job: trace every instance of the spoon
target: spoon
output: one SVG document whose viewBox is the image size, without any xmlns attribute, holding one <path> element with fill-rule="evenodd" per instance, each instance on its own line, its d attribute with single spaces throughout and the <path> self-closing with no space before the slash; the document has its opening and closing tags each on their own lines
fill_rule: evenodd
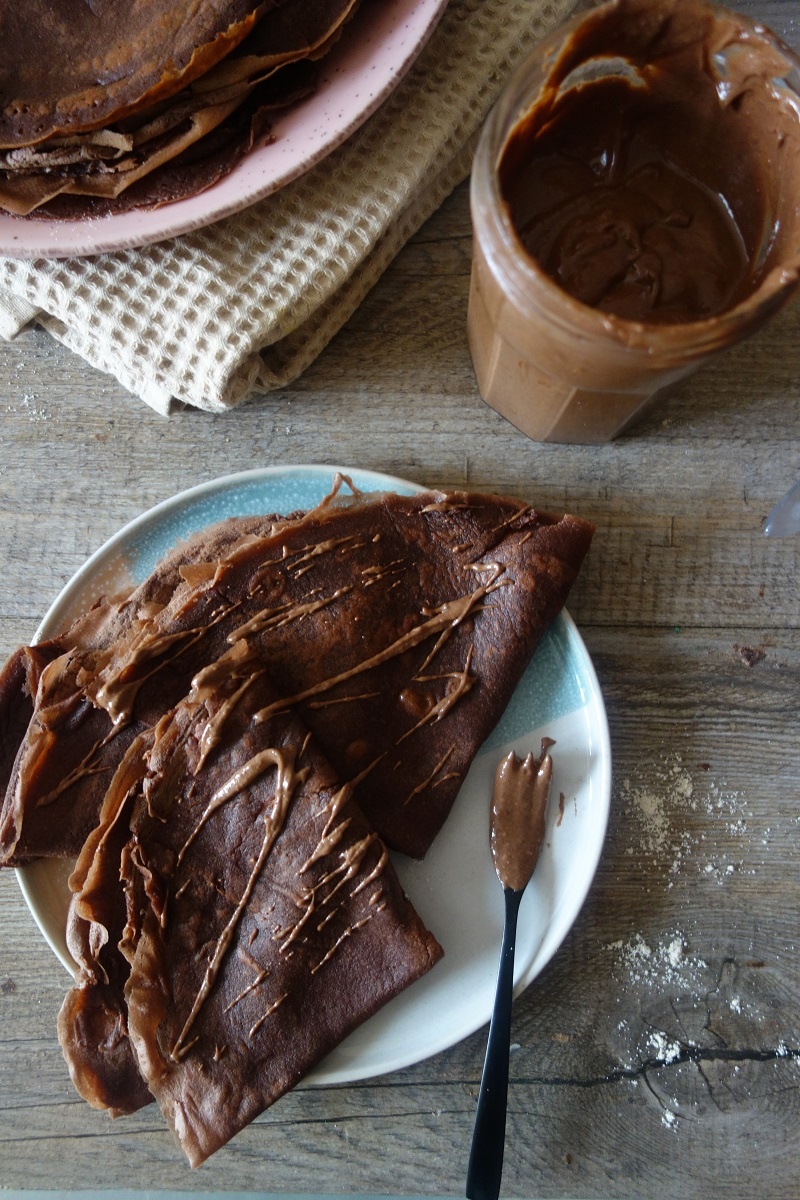
<svg viewBox="0 0 800 1200">
<path fill-rule="evenodd" d="M 499 763 L 495 777 L 491 813 L 491 848 L 495 869 L 504 890 L 505 916 L 496 992 L 478 1101 L 467 1175 L 466 1196 L 469 1200 L 498 1200 L 502 1175 L 506 1122 L 513 974 L 517 921 L 520 902 L 534 869 L 544 840 L 546 816 L 552 774 L 551 739 L 543 738 L 540 760 L 529 754 L 523 761 L 513 752 Z"/>
<path fill-rule="evenodd" d="M 778 537 L 786 536 L 800 532 L 800 482 L 798 482 L 778 501 L 770 513 L 764 527 L 765 536 Z"/>
</svg>

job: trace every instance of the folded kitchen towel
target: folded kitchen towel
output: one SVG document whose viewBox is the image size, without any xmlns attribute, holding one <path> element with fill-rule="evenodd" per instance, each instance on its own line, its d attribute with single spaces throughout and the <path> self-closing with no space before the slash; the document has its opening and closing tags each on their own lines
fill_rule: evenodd
<svg viewBox="0 0 800 1200">
<path fill-rule="evenodd" d="M 0 258 L 0 336 L 9 339 L 34 320 L 90 363 L 116 377 L 128 389 L 164 415 L 177 402 L 216 412 L 233 407 L 250 395 L 286 385 L 301 374 L 339 330 L 400 249 L 469 171 L 477 133 L 512 68 L 531 45 L 574 10 L 576 0 L 452 0 L 412 69 L 371 118 L 339 148 L 281 191 L 204 229 L 143 248 L 57 260 Z"/>
</svg>

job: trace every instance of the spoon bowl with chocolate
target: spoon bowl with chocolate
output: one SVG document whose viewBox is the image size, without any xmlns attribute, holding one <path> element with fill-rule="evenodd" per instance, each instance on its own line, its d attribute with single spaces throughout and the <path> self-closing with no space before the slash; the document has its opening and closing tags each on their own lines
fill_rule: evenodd
<svg viewBox="0 0 800 1200">
<path fill-rule="evenodd" d="M 551 739 L 543 738 L 539 760 L 530 752 L 523 761 L 513 751 L 501 761 L 496 771 L 491 808 L 491 850 L 496 872 L 504 890 L 505 916 L 495 1003 L 490 1026 L 468 1168 L 466 1194 L 468 1200 L 496 1200 L 499 1194 L 503 1166 L 509 1059 L 510 1025 L 517 921 L 520 903 L 538 860 L 544 840 L 548 802 L 552 779 Z"/>
</svg>

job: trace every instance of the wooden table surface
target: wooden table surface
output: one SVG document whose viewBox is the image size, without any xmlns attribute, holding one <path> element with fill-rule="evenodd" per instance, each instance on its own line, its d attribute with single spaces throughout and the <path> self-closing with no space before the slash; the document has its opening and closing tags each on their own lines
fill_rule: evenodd
<svg viewBox="0 0 800 1200">
<path fill-rule="evenodd" d="M 131 518 L 179 490 L 226 473 L 273 464 L 333 462 L 383 470 L 429 485 L 504 491 L 545 507 L 571 510 L 598 523 L 597 539 L 568 605 L 594 660 L 607 706 L 613 756 L 611 819 L 599 868 L 582 911 L 557 954 L 515 1006 L 504 1195 L 532 1197 L 797 1197 L 800 1193 L 800 865 L 800 537 L 766 540 L 762 526 L 773 503 L 800 475 L 800 304 L 793 304 L 757 336 L 699 374 L 637 428 L 605 448 L 534 445 L 484 405 L 478 396 L 464 337 L 471 241 L 466 188 L 462 186 L 405 249 L 338 338 L 297 384 L 221 416 L 185 411 L 165 420 L 34 328 L 0 349 L 0 652 L 30 639 L 53 597 L 93 550 Z M 485 1043 L 485 1029 L 419 1065 L 350 1086 L 298 1087 L 196 1173 L 191 1172 L 154 1106 L 113 1123 L 74 1094 L 56 1037 L 56 1016 L 69 980 L 32 922 L 12 871 L 0 874 L 0 1185 L 9 1188 L 81 1188 L 461 1195 Z M 747 6 L 800 45 L 800 4 L 779 1 Z"/>
</svg>

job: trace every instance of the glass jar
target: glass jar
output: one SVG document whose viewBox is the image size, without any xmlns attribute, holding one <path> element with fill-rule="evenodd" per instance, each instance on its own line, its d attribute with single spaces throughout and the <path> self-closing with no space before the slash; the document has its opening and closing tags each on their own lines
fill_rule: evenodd
<svg viewBox="0 0 800 1200">
<path fill-rule="evenodd" d="M 479 389 L 487 402 L 533 440 L 570 443 L 603 443 L 617 436 L 691 371 L 753 332 L 788 300 L 797 286 L 800 263 L 800 62 L 772 33 L 741 16 L 698 0 L 613 0 L 573 20 L 542 42 L 514 73 L 484 127 L 472 170 L 471 206 L 474 240 L 468 319 L 469 344 Z M 681 178 L 690 178 L 729 214 L 743 248 L 742 275 L 721 311 L 689 313 L 689 319 L 663 318 L 657 310 L 624 315 L 576 296 L 525 247 L 509 198 L 508 178 L 524 166 L 536 188 L 542 139 L 547 139 L 548 152 L 560 152 L 556 130 L 565 129 L 568 162 L 585 151 L 587 171 L 597 171 L 607 152 L 583 141 L 587 116 L 601 128 L 600 87 L 631 95 L 631 112 L 606 136 L 612 148 L 634 128 L 646 130 L 647 150 Z M 679 267 L 689 279 L 705 270 L 701 252 L 680 263 L 681 251 L 666 246 L 665 276 Z M 569 130 L 570 105 L 580 115 L 581 127 Z M 620 107 L 616 99 L 604 108 L 614 115 Z M 703 253 L 705 245 L 696 233 L 695 248 Z M 569 210 L 572 194 L 564 195 L 563 210 Z M 560 212 L 550 192 L 550 211 Z M 522 163 L 528 151 L 537 164 Z"/>
</svg>

